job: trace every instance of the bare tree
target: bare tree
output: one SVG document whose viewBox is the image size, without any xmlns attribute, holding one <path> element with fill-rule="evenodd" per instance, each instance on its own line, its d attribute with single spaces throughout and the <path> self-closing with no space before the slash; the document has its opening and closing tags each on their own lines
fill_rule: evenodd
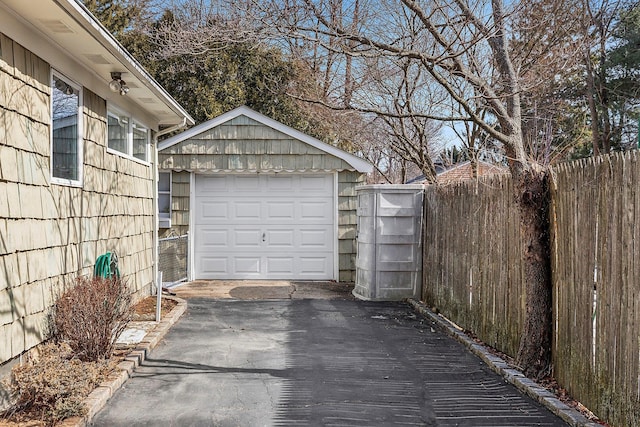
<svg viewBox="0 0 640 427">
<path fill-rule="evenodd" d="M 623 5 L 622 0 L 607 0 L 601 1 L 581 0 L 579 10 L 581 21 L 582 36 L 586 42 L 582 47 L 582 57 L 584 62 L 586 86 L 586 97 L 588 103 L 591 127 L 593 155 L 610 152 L 612 144 L 612 125 L 609 111 L 611 99 L 607 82 L 607 72 L 606 68 L 608 45 L 610 41 L 618 14 Z"/>
<path fill-rule="evenodd" d="M 258 46 L 265 46 L 265 31 L 253 17 L 251 13 L 250 0 L 229 1 L 223 0 L 194 0 L 190 1 L 170 0 L 156 0 L 155 10 L 164 12 L 165 16 L 154 24 L 155 28 L 149 33 L 162 48 L 154 52 L 156 59 L 165 59 L 182 55 L 193 56 L 204 55 L 217 51 L 235 43 L 252 43 Z"/>
<path fill-rule="evenodd" d="M 313 91 L 297 92 L 301 99 L 337 112 L 356 111 L 379 119 L 394 136 L 388 145 L 393 153 L 406 160 L 423 162 L 421 168 L 429 178 L 433 173 L 433 166 L 426 145 L 431 121 L 474 123 L 475 130 L 503 147 L 514 179 L 516 195 L 520 210 L 525 280 L 527 287 L 527 313 L 517 361 L 531 374 L 542 373 L 548 365 L 550 350 L 551 301 L 548 238 L 547 174 L 542 165 L 528 157 L 523 134 L 522 93 L 526 64 L 533 64 L 541 54 L 532 48 L 525 54 L 516 54 L 512 43 L 515 13 L 520 4 L 511 2 L 506 7 L 501 0 L 435 0 L 428 2 L 416 0 L 273 0 L 267 1 L 247 0 L 237 10 L 221 13 L 207 13 L 188 26 L 186 30 L 209 33 L 209 41 L 200 35 L 192 37 L 171 27 L 167 33 L 179 35 L 171 44 L 189 48 L 189 52 L 214 48 L 219 38 L 231 42 L 235 39 L 265 40 L 286 47 L 293 58 L 303 59 L 324 77 Z M 357 146 L 354 137 L 349 143 Z M 226 7 L 232 3 L 220 3 Z"/>
<path fill-rule="evenodd" d="M 527 286 L 527 313 L 517 360 L 527 373 L 535 375 L 543 373 L 548 367 L 550 352 L 551 297 L 548 236 L 547 174 L 545 169 L 527 156 L 523 135 L 521 69 L 517 67 L 511 43 L 513 16 L 517 4 L 504 5 L 501 0 L 435 0 L 427 2 L 416 0 L 359 0 L 357 5 L 360 14 L 357 26 L 345 24 L 331 13 L 335 0 L 272 0 L 263 11 L 263 17 L 284 35 L 328 52 L 350 58 L 351 79 L 360 76 L 350 97 L 350 108 L 406 123 L 413 120 L 436 120 L 473 123 L 490 138 L 500 143 L 504 148 L 515 184 L 516 196 L 520 212 L 525 282 Z M 439 99 L 431 97 L 436 103 L 429 105 L 405 104 L 400 107 L 392 102 L 372 104 L 366 100 L 385 98 L 384 92 L 366 93 L 373 63 L 385 67 L 378 72 L 401 69 L 408 63 L 416 63 L 425 78 L 420 90 L 431 91 L 435 88 L 447 95 Z M 341 5 L 348 14 L 354 12 L 356 3 L 347 1 Z M 419 89 L 407 84 L 403 90 Z M 336 67 L 336 73 L 343 72 L 345 68 Z M 412 126 L 415 130 L 422 124 L 415 122 Z M 335 108 L 343 107 L 334 104 L 329 106 Z M 415 74 L 406 80 L 416 79 Z"/>
</svg>

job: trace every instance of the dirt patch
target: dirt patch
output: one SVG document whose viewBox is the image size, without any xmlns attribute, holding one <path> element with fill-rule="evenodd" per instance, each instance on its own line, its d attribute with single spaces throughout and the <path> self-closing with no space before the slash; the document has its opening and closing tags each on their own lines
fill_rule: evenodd
<svg viewBox="0 0 640 427">
<path fill-rule="evenodd" d="M 36 427 L 45 426 L 48 424 L 38 415 L 28 411 L 23 411 L 18 413 L 5 413 L 0 415 L 0 427 Z M 155 320 L 156 306 L 156 296 L 150 296 L 141 300 L 136 304 L 131 307 L 131 321 L 151 321 Z M 117 363 L 121 361 L 129 352 L 130 348 L 116 348 L 107 362 L 104 362 L 108 365 L 101 374 L 105 378 L 109 376 L 117 371 Z M 162 298 L 161 303 L 161 313 L 162 317 L 167 316 L 173 308 L 177 306 L 178 302 L 169 298 Z M 3 418 L 9 415 L 11 419 Z"/>
<path fill-rule="evenodd" d="M 155 296 L 147 296 L 132 307 L 132 320 L 136 321 L 147 320 L 155 320 L 157 297 Z M 166 316 L 178 303 L 177 301 L 167 298 L 161 298 L 161 317 Z"/>
<path fill-rule="evenodd" d="M 171 289 L 179 298 L 186 298 L 237 299 L 244 300 L 281 299 L 354 299 L 351 293 L 354 284 L 328 281 L 314 281 L 310 282 L 279 280 L 199 280 L 183 284 Z"/>
</svg>

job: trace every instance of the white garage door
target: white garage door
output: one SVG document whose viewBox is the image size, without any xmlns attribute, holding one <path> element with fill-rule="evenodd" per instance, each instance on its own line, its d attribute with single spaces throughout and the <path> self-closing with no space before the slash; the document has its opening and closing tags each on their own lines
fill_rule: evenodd
<svg viewBox="0 0 640 427">
<path fill-rule="evenodd" d="M 228 175 L 216 176 L 196 175 L 195 196 L 195 276 L 199 279 L 300 279 L 313 280 L 334 279 L 335 219 L 333 174 L 308 175 L 304 174 L 257 174 L 253 175 Z"/>
</svg>

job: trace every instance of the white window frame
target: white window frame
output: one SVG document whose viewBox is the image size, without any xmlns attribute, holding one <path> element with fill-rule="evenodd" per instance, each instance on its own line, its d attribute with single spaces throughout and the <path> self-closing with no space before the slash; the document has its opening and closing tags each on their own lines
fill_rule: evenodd
<svg viewBox="0 0 640 427">
<path fill-rule="evenodd" d="M 142 164 L 149 166 L 150 164 L 150 152 L 151 129 L 138 120 L 137 120 L 130 114 L 119 108 L 112 105 L 109 105 L 107 109 L 107 125 L 106 130 L 107 152 L 113 154 L 118 155 Z M 109 131 L 108 122 L 109 116 L 118 117 L 123 116 L 128 118 L 128 123 L 126 147 L 126 153 L 113 148 L 109 147 Z M 140 159 L 134 156 L 133 149 L 133 128 L 134 124 L 147 130 L 146 153 L 146 159 Z"/>
<path fill-rule="evenodd" d="M 172 204 L 172 171 L 158 171 L 158 192 L 157 196 L 158 198 L 158 228 L 171 228 Z M 168 217 L 165 212 L 160 212 L 160 195 L 168 195 L 169 199 L 169 208 Z M 160 183 L 160 176 L 164 174 L 169 175 L 169 190 L 161 190 Z"/>
<path fill-rule="evenodd" d="M 151 129 L 140 122 L 140 121 L 133 119 L 131 126 L 131 154 L 134 159 L 143 163 L 148 164 L 150 163 L 150 149 L 151 133 Z M 141 129 L 145 129 L 146 133 L 145 152 L 145 159 L 141 159 L 135 156 L 133 148 L 134 148 L 133 143 L 134 140 L 133 135 L 134 135 L 133 131 L 135 126 L 139 126 Z"/>
<path fill-rule="evenodd" d="M 83 150 L 84 143 L 83 118 L 83 90 L 82 86 L 76 83 L 58 71 L 51 69 L 50 76 L 50 96 L 51 114 L 50 118 L 51 122 L 50 131 L 50 169 L 51 183 L 77 187 L 81 187 L 83 180 L 83 165 L 84 161 Z M 72 88 L 78 91 L 77 131 L 77 179 L 73 180 L 54 176 L 54 122 L 53 113 L 54 115 L 53 82 L 54 78 L 64 81 L 68 85 Z"/>
</svg>

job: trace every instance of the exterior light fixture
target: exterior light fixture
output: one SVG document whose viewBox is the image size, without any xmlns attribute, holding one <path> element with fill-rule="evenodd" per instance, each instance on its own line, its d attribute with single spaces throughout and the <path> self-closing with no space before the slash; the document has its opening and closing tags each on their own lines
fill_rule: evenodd
<svg viewBox="0 0 640 427">
<path fill-rule="evenodd" d="M 74 90 L 73 89 L 70 85 L 59 79 L 55 79 L 55 88 L 64 94 L 68 96 L 73 94 Z"/>
<path fill-rule="evenodd" d="M 111 91 L 120 93 L 120 95 L 126 95 L 130 88 L 126 84 L 126 83 L 121 76 L 122 72 L 111 72 L 111 79 L 112 79 L 109 83 L 109 87 Z"/>
</svg>

